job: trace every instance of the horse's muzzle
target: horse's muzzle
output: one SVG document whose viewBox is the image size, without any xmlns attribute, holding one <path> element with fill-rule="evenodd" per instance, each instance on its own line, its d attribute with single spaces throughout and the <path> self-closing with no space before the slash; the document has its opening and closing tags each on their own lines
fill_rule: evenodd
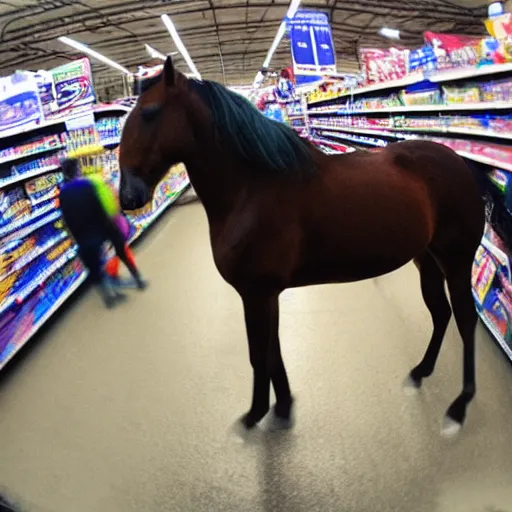
<svg viewBox="0 0 512 512">
<path fill-rule="evenodd" d="M 130 170 L 125 170 L 121 172 L 120 188 L 119 195 L 121 208 L 126 211 L 136 210 L 147 204 L 151 200 L 150 191 L 148 187 L 142 179 L 136 176 Z"/>
</svg>

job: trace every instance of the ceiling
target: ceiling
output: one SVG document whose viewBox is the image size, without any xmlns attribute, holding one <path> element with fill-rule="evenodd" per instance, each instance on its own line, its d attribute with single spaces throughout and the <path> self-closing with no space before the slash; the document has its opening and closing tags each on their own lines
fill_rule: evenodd
<svg viewBox="0 0 512 512">
<path fill-rule="evenodd" d="M 230 84 L 251 83 L 262 64 L 280 23 L 288 8 L 289 0 L 36 0 L 0 0 L 0 75 L 7 75 L 18 69 L 47 69 L 76 58 L 78 54 L 58 41 L 57 37 L 66 35 L 88 45 L 133 71 L 149 61 L 143 43 L 149 44 L 164 54 L 175 51 L 174 45 L 159 16 L 165 12 L 171 17 L 184 43 L 203 77 Z M 487 1 L 481 0 L 303 0 L 300 8 L 326 11 L 330 15 L 339 71 L 353 71 L 358 69 L 357 50 L 359 46 L 388 47 L 391 43 L 378 35 L 377 30 L 384 25 L 400 29 L 402 36 L 401 44 L 413 47 L 422 44 L 422 33 L 426 30 L 483 35 Z M 290 51 L 288 41 L 283 41 L 274 55 L 271 66 L 278 69 L 290 65 Z M 117 72 L 103 65 L 93 63 L 96 83 L 114 80 L 119 76 Z M 181 58 L 177 56 L 177 66 L 184 71 L 189 71 Z"/>
</svg>

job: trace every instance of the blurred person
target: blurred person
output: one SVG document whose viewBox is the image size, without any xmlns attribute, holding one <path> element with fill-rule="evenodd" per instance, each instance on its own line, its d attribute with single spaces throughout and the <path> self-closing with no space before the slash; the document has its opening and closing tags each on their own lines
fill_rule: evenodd
<svg viewBox="0 0 512 512">
<path fill-rule="evenodd" d="M 104 270 L 103 265 L 103 250 L 106 242 L 111 242 L 113 246 L 117 257 L 125 264 L 139 289 L 144 289 L 147 285 L 143 279 L 137 267 L 132 253 L 128 250 L 120 219 L 122 215 L 117 198 L 112 190 L 101 177 L 95 175 L 87 177 L 81 176 L 79 163 L 77 159 L 67 158 L 60 163 L 64 176 L 64 183 L 60 192 L 60 205 L 65 223 L 76 241 L 80 258 L 88 270 L 90 278 L 93 284 L 98 287 L 105 305 L 110 308 L 125 297 L 114 284 L 118 279 L 111 280 Z"/>
</svg>

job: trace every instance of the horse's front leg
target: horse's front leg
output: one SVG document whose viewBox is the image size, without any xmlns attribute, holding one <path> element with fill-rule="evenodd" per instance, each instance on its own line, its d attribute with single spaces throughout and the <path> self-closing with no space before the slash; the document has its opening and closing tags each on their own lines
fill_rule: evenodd
<svg viewBox="0 0 512 512">
<path fill-rule="evenodd" d="M 252 428 L 269 412 L 270 386 L 271 380 L 274 387 L 277 402 L 275 411 L 277 416 L 283 419 L 289 420 L 292 403 L 289 385 L 284 364 L 282 360 L 278 333 L 279 325 L 279 311 L 278 294 L 266 296 L 247 294 L 242 297 L 244 306 L 245 320 L 248 339 L 250 360 L 254 375 L 252 404 L 248 413 L 243 417 L 242 421 L 247 428 Z"/>
</svg>

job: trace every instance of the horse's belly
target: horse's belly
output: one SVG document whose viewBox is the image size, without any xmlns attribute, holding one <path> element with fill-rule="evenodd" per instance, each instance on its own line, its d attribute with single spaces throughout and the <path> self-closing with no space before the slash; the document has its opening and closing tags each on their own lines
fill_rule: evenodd
<svg viewBox="0 0 512 512">
<path fill-rule="evenodd" d="M 346 283 L 359 281 L 376 277 L 395 271 L 413 259 L 415 255 L 388 260 L 372 260 L 367 258 L 357 263 L 344 262 L 343 259 L 337 262 L 325 263 L 312 263 L 299 268 L 293 275 L 290 285 L 292 287 L 297 287 L 311 285 L 334 283 Z"/>
</svg>

